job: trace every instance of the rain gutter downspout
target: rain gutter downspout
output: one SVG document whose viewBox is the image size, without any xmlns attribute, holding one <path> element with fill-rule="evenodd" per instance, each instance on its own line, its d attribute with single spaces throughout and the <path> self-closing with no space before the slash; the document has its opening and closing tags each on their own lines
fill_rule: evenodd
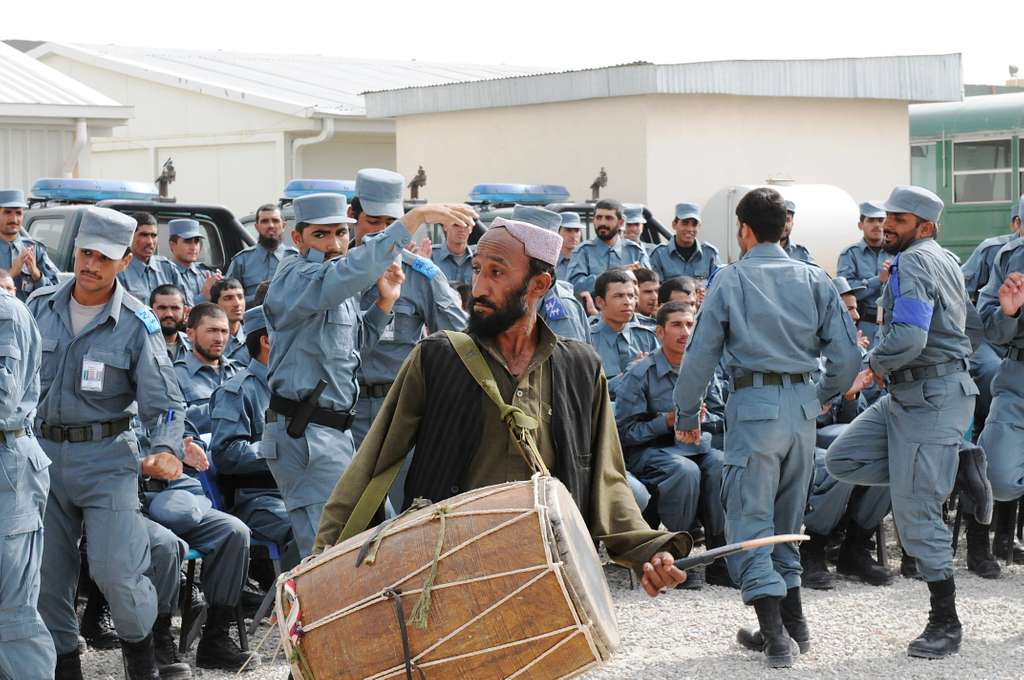
<svg viewBox="0 0 1024 680">
<path fill-rule="evenodd" d="M 302 178 L 302 159 L 300 151 L 304 147 L 323 143 L 330 140 L 335 135 L 335 121 L 333 117 L 321 117 L 321 129 L 318 135 L 311 137 L 303 137 L 294 139 L 292 143 L 292 179 L 297 179 Z"/>
</svg>

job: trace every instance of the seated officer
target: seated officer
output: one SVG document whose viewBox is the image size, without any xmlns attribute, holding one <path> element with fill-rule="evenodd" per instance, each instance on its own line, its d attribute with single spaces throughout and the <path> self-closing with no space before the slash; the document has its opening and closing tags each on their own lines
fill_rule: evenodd
<svg viewBox="0 0 1024 680">
<path fill-rule="evenodd" d="M 147 300 L 160 324 L 162 337 L 166 345 L 167 352 L 172 362 L 182 359 L 192 351 L 192 347 L 185 331 L 185 324 L 188 308 L 186 304 L 185 293 L 177 286 L 170 284 L 164 284 L 154 289 Z"/>
<path fill-rule="evenodd" d="M 639 268 L 632 272 L 636 279 L 638 288 L 637 319 L 647 327 L 653 329 L 655 325 L 654 318 L 659 307 L 659 291 L 661 283 L 658 275 L 653 269 Z"/>
<path fill-rule="evenodd" d="M 169 243 L 172 259 L 160 263 L 168 277 L 178 276 L 186 294 L 186 301 L 190 306 L 209 300 L 210 289 L 214 283 L 222 277 L 219 271 L 211 272 L 202 270 L 199 263 L 206 233 L 198 221 L 190 218 L 181 218 L 168 221 L 169 235 Z"/>
<path fill-rule="evenodd" d="M 610 395 L 614 398 L 617 379 L 626 369 L 630 363 L 658 349 L 658 340 L 656 334 L 634 319 L 637 300 L 635 279 L 630 272 L 615 269 L 602 273 L 597 279 L 595 286 L 595 300 L 602 316 L 591 327 L 591 342 L 600 357 L 609 386 Z"/>
<path fill-rule="evenodd" d="M 575 249 L 569 267 L 569 279 L 574 287 L 574 293 L 585 303 L 592 302 L 597 279 L 605 271 L 615 268 L 634 269 L 638 267 L 651 267 L 646 251 L 636 242 L 621 237 L 624 221 L 623 205 L 617 201 L 604 198 L 595 205 L 593 221 L 596 238 L 585 241 Z"/>
<path fill-rule="evenodd" d="M 227 315 L 229 326 L 229 333 L 228 342 L 224 352 L 225 357 L 244 366 L 248 364 L 250 358 L 246 350 L 246 345 L 245 341 L 246 333 L 243 326 L 246 304 L 244 289 L 240 281 L 233 278 L 225 278 L 216 282 L 211 288 L 210 302 L 218 305 Z"/>
<path fill-rule="evenodd" d="M 246 343 L 251 359 L 247 367 L 213 391 L 209 403 L 212 427 L 209 451 L 217 472 L 217 477 L 227 509 L 245 522 L 257 538 L 273 542 L 283 548 L 292 542 L 291 524 L 279 490 L 266 462 L 259 454 L 270 394 L 267 376 L 270 342 L 262 307 L 256 307 L 246 311 L 245 322 L 247 330 Z"/>
<path fill-rule="evenodd" d="M 651 268 L 665 281 L 682 275 L 707 280 L 719 266 L 719 254 L 716 247 L 697 238 L 701 223 L 700 207 L 696 204 L 683 202 L 676 205 L 672 227 L 675 233 L 674 239 L 657 247 L 651 255 Z"/>
<path fill-rule="evenodd" d="M 807 248 L 800 244 L 791 241 L 790 237 L 794 224 L 796 207 L 795 202 L 789 200 L 785 200 L 786 215 L 787 215 L 782 237 L 779 244 L 785 251 L 790 258 L 814 264 L 814 261 Z"/>
<path fill-rule="evenodd" d="M 223 356 L 229 335 L 227 315 L 214 303 L 200 303 L 189 312 L 187 335 L 193 351 L 174 363 L 174 370 L 187 404 L 187 417 L 201 435 L 210 433 L 210 417 L 208 402 L 213 390 L 240 370 L 241 366 Z"/>
<path fill-rule="evenodd" d="M 660 285 L 658 291 L 658 301 L 659 305 L 669 302 L 682 302 L 696 306 L 698 301 L 697 298 L 697 281 L 691 277 L 687 276 L 679 276 L 663 281 Z"/>
<path fill-rule="evenodd" d="M 35 289 L 58 284 L 58 270 L 49 257 L 43 244 L 29 237 L 22 229 L 24 210 L 28 207 L 23 192 L 16 190 L 0 190 L 0 268 L 10 273 L 14 281 L 17 297 L 24 302 Z"/>
<path fill-rule="evenodd" d="M 711 434 L 704 433 L 698 445 L 678 443 L 674 435 L 675 413 L 673 402 L 673 391 L 694 322 L 693 306 L 678 302 L 666 304 L 658 311 L 655 330 L 661 349 L 631 364 L 622 376 L 616 391 L 615 417 L 628 471 L 643 482 L 658 488 L 658 511 L 662 522 L 669 531 L 692 531 L 698 518 L 704 526 L 708 549 L 724 545 L 724 512 L 720 496 L 723 458 L 721 452 L 710 447 Z M 724 562 L 718 561 L 706 569 L 706 580 L 713 585 L 733 586 Z"/>
<path fill-rule="evenodd" d="M 196 665 L 201 668 L 237 671 L 254 653 L 242 651 L 229 633 L 247 576 L 250 550 L 250 531 L 240 519 L 214 509 L 199 480 L 186 474 L 171 482 L 148 481 L 143 494 L 143 510 L 150 519 L 172 531 L 192 548 L 202 553 L 202 590 L 209 607 L 207 619 L 197 648 Z M 195 470 L 206 470 L 209 466 L 206 454 L 190 423 L 186 423 L 186 433 L 192 433 L 184 439 L 184 464 Z"/>
<path fill-rule="evenodd" d="M 132 259 L 125 270 L 118 274 L 118 279 L 131 295 L 144 303 L 148 301 L 153 290 L 159 286 L 166 284 L 172 284 L 180 288 L 184 286 L 180 275 L 167 259 L 157 253 L 159 231 L 157 220 L 152 214 L 145 212 L 136 212 L 132 214 L 138 225 L 134 233 L 131 245 Z"/>
</svg>

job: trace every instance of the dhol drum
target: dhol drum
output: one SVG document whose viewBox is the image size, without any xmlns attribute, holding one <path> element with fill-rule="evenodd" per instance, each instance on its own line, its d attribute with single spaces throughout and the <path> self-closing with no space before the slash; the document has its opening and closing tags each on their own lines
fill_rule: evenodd
<svg viewBox="0 0 1024 680">
<path fill-rule="evenodd" d="M 296 679 L 319 680 L 412 678 L 431 680 L 451 679 L 572 678 L 606 661 L 619 643 L 611 598 L 592 539 L 567 489 L 555 478 L 538 475 L 531 480 L 481 488 L 399 516 L 380 531 L 371 530 L 347 539 L 278 579 L 276 609 L 285 649 Z M 367 557 L 357 566 L 361 553 Z"/>
</svg>

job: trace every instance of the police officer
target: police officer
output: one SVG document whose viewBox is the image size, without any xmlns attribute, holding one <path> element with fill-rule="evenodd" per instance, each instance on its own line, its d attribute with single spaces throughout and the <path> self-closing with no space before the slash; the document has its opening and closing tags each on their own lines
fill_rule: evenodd
<svg viewBox="0 0 1024 680">
<path fill-rule="evenodd" d="M 182 359 L 192 351 L 191 343 L 185 332 L 185 324 L 187 307 L 183 290 L 172 284 L 164 284 L 154 289 L 149 298 L 148 302 L 160 324 L 162 335 L 166 345 L 167 353 L 172 362 Z"/>
<path fill-rule="evenodd" d="M 136 225 L 132 218 L 107 208 L 84 207 L 75 244 L 74 279 L 35 292 L 28 303 L 43 337 L 42 383 L 36 430 L 46 455 L 53 461 L 50 494 L 44 521 L 46 540 L 42 559 L 40 610 L 56 646 L 58 677 L 81 678 L 74 599 L 79 567 L 78 544 L 84 527 L 88 534 L 87 551 L 91 575 L 108 601 L 124 654 L 129 678 L 150 680 L 156 673 L 151 630 L 157 613 L 155 589 L 145 575 L 150 561 L 148 533 L 139 510 L 138 485 L 140 475 L 164 479 L 180 477 L 185 405 L 160 333 L 160 324 L 149 308 L 128 294 L 115 277 L 130 261 L 129 248 Z M 137 413 L 150 433 L 151 453 L 143 458 L 130 423 Z"/>
<path fill-rule="evenodd" d="M 877 320 L 878 310 L 877 302 L 881 294 L 882 287 L 889 279 L 889 267 L 893 257 L 883 250 L 883 224 L 885 217 L 885 212 L 879 204 L 874 202 L 865 202 L 860 204 L 860 215 L 858 225 L 864 238 L 840 252 L 837 265 L 837 276 L 844 277 L 850 286 L 861 288 L 856 294 L 859 319 L 857 326 L 872 343 L 878 330 Z"/>
<path fill-rule="evenodd" d="M 1024 491 L 1024 455 L 1024 432 L 1021 427 L 1024 404 L 1024 317 L 1020 310 L 1024 297 L 1021 284 L 1024 280 L 1024 239 L 1018 238 L 1007 243 L 995 257 L 987 283 L 979 295 L 978 310 L 984 324 L 986 338 L 990 343 L 1007 347 L 1006 357 L 1002 360 L 992 385 L 992 404 L 979 440 L 989 459 L 989 476 L 996 501 L 995 552 L 998 556 L 1012 554 L 1016 561 L 1020 548 L 1014 542 L 1016 506 Z M 1024 196 L 1019 203 L 1019 210 L 1024 208 Z"/>
<path fill-rule="evenodd" d="M 0 577 L 0 611 L 4 611 L 4 619 L 0 623 L 0 676 L 38 680 L 52 679 L 55 662 L 54 644 L 36 609 L 40 588 L 40 560 L 43 548 L 43 517 L 50 482 L 48 469 L 50 462 L 32 433 L 32 418 L 36 409 L 40 387 L 41 338 L 35 322 L 23 303 L 5 292 L 0 294 L 0 365 L 3 377 L 0 381 L 0 465 L 4 481 L 0 485 L 0 537 L 3 541 L 4 556 Z"/>
<path fill-rule="evenodd" d="M 270 342 L 262 307 L 254 307 L 246 311 L 245 322 L 247 330 L 246 343 L 251 359 L 247 367 L 214 391 L 209 402 L 212 426 L 210 452 L 225 501 L 232 514 L 241 519 L 259 539 L 276 543 L 284 552 L 292 541 L 292 532 L 288 514 L 265 459 L 259 455 L 265 424 L 265 412 L 269 405 L 270 389 L 267 380 L 267 364 L 269 360 Z"/>
<path fill-rule="evenodd" d="M 677 439 L 691 445 L 700 442 L 700 405 L 719 360 L 723 357 L 735 389 L 726 403 L 727 435 L 725 443 L 722 493 L 726 514 L 726 538 L 730 543 L 778 533 L 797 533 L 801 526 L 814 465 L 815 421 L 823 402 L 851 386 L 860 362 L 854 328 L 829 277 L 821 269 L 790 262 L 779 244 L 786 224 L 786 209 L 780 194 L 772 188 L 758 188 L 747 193 L 736 206 L 741 260 L 718 271 L 697 319 L 675 391 Z M 741 585 L 743 601 L 755 607 L 768 664 L 774 668 L 792 665 L 791 636 L 805 652 L 810 640 L 800 601 L 800 561 L 796 545 L 788 544 L 746 552 L 728 560 L 730 575 Z M 823 354 L 827 359 L 822 380 L 816 386 L 810 381 Z"/>
<path fill-rule="evenodd" d="M 591 342 L 601 359 L 605 374 L 609 382 L 609 392 L 614 401 L 618 378 L 632 362 L 658 349 L 659 345 L 656 334 L 634 318 L 637 300 L 636 280 L 629 272 L 621 270 L 609 270 L 599 276 L 595 288 L 595 299 L 601 314 L 598 320 L 591 328 Z"/>
<path fill-rule="evenodd" d="M 260 454 L 267 460 L 287 506 L 301 556 L 311 552 L 323 505 L 354 453 L 350 429 L 358 395 L 356 374 L 361 346 L 373 346 L 392 317 L 392 309 L 401 292 L 402 270 L 394 262 L 411 239 L 411 233 L 426 223 L 471 225 L 476 213 L 463 206 L 427 205 L 415 208 L 378 235 L 368 236 L 361 245 L 342 258 L 342 248 L 347 246 L 347 229 L 355 220 L 347 216 L 345 196 L 334 194 L 312 194 L 295 199 L 296 226 L 291 236 L 302 254 L 285 257 L 274 276 L 263 305 L 269 333 L 272 339 L 268 376 L 272 393 Z M 380 299 L 360 317 L 357 298 L 377 279 Z"/>
<path fill-rule="evenodd" d="M 34 289 L 57 283 L 58 270 L 49 257 L 43 244 L 27 236 L 22 230 L 24 210 L 28 207 L 23 192 L 16 190 L 1 190 L 0 195 L 0 238 L 3 242 L 0 246 L 0 268 L 9 272 L 14 281 L 19 299 L 25 301 Z"/>
<path fill-rule="evenodd" d="M 1021 224 L 1020 207 L 1018 202 L 1011 207 L 1010 216 L 1009 233 L 999 235 L 985 239 L 977 246 L 968 259 L 962 266 L 962 270 L 968 295 L 972 301 L 977 301 L 981 291 L 989 281 L 996 256 L 1005 245 L 1020 238 Z"/>
<path fill-rule="evenodd" d="M 577 247 L 572 256 L 569 267 L 569 281 L 574 285 L 574 293 L 587 305 L 593 305 L 594 288 L 598 277 L 608 269 L 620 267 L 631 268 L 641 267 L 651 268 L 647 253 L 639 243 L 621 237 L 624 221 L 623 205 L 616 200 L 604 199 L 595 204 L 593 222 L 597 237 L 584 242 Z"/>
<path fill-rule="evenodd" d="M 467 243 L 472 230 L 472 225 L 455 224 L 447 227 L 442 227 L 445 235 L 445 243 L 433 245 L 429 253 L 431 260 L 441 269 L 448 281 L 453 286 L 460 284 L 471 284 L 473 275 L 472 260 L 474 249 Z M 428 256 L 428 252 L 424 252 L 423 256 Z"/>
<path fill-rule="evenodd" d="M 210 287 L 223 276 L 217 271 L 205 273 L 199 264 L 200 255 L 206 235 L 204 230 L 197 220 L 189 218 L 169 220 L 169 246 L 173 259 L 161 263 L 169 278 L 177 272 L 187 297 L 186 302 L 191 306 L 210 299 Z"/>
<path fill-rule="evenodd" d="M 623 204 L 623 210 L 625 223 L 622 235 L 625 239 L 629 240 L 644 246 L 642 239 L 643 225 L 647 223 L 643 213 L 643 206 L 639 204 Z"/>
<path fill-rule="evenodd" d="M 683 201 L 675 206 L 675 216 L 672 223 L 675 239 L 656 247 L 651 255 L 651 267 L 664 282 L 680 276 L 686 276 L 704 280 L 709 279 L 720 265 L 718 249 L 710 243 L 697 239 L 701 223 L 700 205 Z"/>
<path fill-rule="evenodd" d="M 210 394 L 244 367 L 224 356 L 229 335 L 227 318 L 222 309 L 212 303 L 201 303 L 191 309 L 188 316 L 187 331 L 192 351 L 174 363 L 174 371 L 186 402 L 188 420 L 200 435 L 209 433 L 211 427 L 209 405 Z"/>
<path fill-rule="evenodd" d="M 384 329 L 376 346 L 363 352 L 357 374 L 360 381 L 356 415 L 351 429 L 355 447 L 360 445 L 406 357 L 418 341 L 428 333 L 446 330 L 461 330 L 465 328 L 468 316 L 461 306 L 461 299 L 452 287 L 439 266 L 427 258 L 417 256 L 403 249 L 401 259 L 404 278 L 400 297 L 394 304 L 392 320 Z M 356 174 L 356 198 L 349 210 L 349 215 L 356 219 L 355 229 L 358 242 L 386 228 L 404 215 L 402 195 L 406 178 L 395 172 L 379 169 L 363 169 Z M 365 312 L 377 303 L 379 294 L 376 286 L 371 286 L 361 295 L 360 308 Z M 453 234 L 466 230 L 462 226 L 448 229 Z M 396 494 L 391 500 L 400 501 Z"/>
<path fill-rule="evenodd" d="M 807 248 L 800 244 L 791 241 L 790 237 L 794 224 L 796 208 L 796 203 L 790 200 L 785 200 L 786 213 L 787 214 L 784 232 L 779 244 L 786 252 L 790 258 L 814 264 L 814 261 Z"/>
<path fill-rule="evenodd" d="M 556 280 L 569 283 L 569 264 L 575 248 L 582 242 L 582 223 L 578 214 L 574 212 L 561 212 L 561 222 L 557 233 L 563 237 L 563 243 L 556 268 Z"/>
<path fill-rule="evenodd" d="M 888 391 L 857 418 L 829 448 L 826 460 L 829 473 L 842 482 L 865 485 L 890 485 L 894 519 L 904 548 L 915 559 L 932 595 L 928 626 L 908 647 L 909 656 L 937 659 L 959 651 L 962 630 L 956 612 L 950 532 L 943 521 L 942 505 L 952 490 L 957 474 L 959 445 L 969 424 L 978 392 L 966 369 L 972 346 L 965 332 L 968 302 L 960 270 L 935 241 L 943 203 L 935 194 L 921 187 L 896 187 L 885 204 L 884 248 L 895 256 L 881 300 L 884 318 L 875 344 L 866 357 L 874 380 L 887 385 Z"/>
<path fill-rule="evenodd" d="M 658 510 L 662 522 L 669 531 L 693 531 L 699 516 L 706 535 L 706 548 L 711 549 L 724 545 L 724 514 L 720 494 L 722 475 L 722 452 L 711 448 L 711 434 L 704 433 L 699 444 L 683 444 L 676 441 L 674 435 L 675 411 L 672 395 L 694 321 L 693 306 L 678 302 L 667 304 L 658 311 L 656 333 L 662 348 L 628 366 L 617 387 L 615 416 L 628 470 L 640 480 L 658 488 Z M 723 563 L 717 562 L 706 569 L 705 580 L 712 585 L 734 586 Z"/>
<path fill-rule="evenodd" d="M 283 242 L 283 236 L 285 224 L 279 206 L 269 203 L 260 206 L 256 211 L 255 228 L 258 234 L 258 243 L 244 249 L 234 256 L 224 277 L 238 279 L 244 288 L 245 302 L 246 306 L 254 306 L 255 292 L 260 283 L 272 278 L 281 260 L 288 254 L 298 252 L 294 247 Z"/>
<path fill-rule="evenodd" d="M 144 212 L 136 212 L 131 215 L 138 225 L 133 236 L 131 247 L 132 259 L 126 269 L 118 275 L 118 279 L 128 292 L 142 302 L 147 303 L 154 289 L 165 284 L 171 284 L 180 288 L 184 287 L 180 274 L 167 258 L 157 254 L 159 232 L 157 220 L 152 214 Z"/>
<path fill-rule="evenodd" d="M 218 281 L 211 287 L 210 300 L 224 311 L 227 316 L 229 327 L 228 343 L 224 351 L 224 356 L 244 367 L 248 364 L 250 358 L 246 350 L 246 333 L 243 322 L 247 304 L 244 289 L 240 281 L 233 278 L 227 277 Z"/>
<path fill-rule="evenodd" d="M 591 342 L 590 327 L 585 310 L 573 293 L 573 288 L 566 280 L 559 280 L 556 267 L 556 281 L 543 298 L 540 313 L 549 327 L 556 335 L 587 343 Z M 511 219 L 528 223 L 563 234 L 563 221 L 567 215 L 575 215 L 578 228 L 580 222 L 576 213 L 557 213 L 540 207 L 517 205 L 513 208 Z M 573 228 L 568 228 L 568 232 L 574 232 Z M 564 248 L 560 255 L 560 261 L 564 253 Z"/>
</svg>

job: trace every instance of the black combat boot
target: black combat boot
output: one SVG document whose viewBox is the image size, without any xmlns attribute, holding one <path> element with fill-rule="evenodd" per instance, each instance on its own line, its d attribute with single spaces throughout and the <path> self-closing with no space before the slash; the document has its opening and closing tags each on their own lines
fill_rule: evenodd
<svg viewBox="0 0 1024 680">
<path fill-rule="evenodd" d="M 732 579 L 729 574 L 727 565 L 725 559 L 720 559 L 705 567 L 705 582 L 709 585 L 718 586 L 722 586 L 736 589 L 738 586 Z M 723 534 L 714 535 L 708 536 L 706 540 L 706 546 L 708 550 L 714 549 L 725 545 L 725 538 Z"/>
<path fill-rule="evenodd" d="M 780 611 L 784 627 L 793 641 L 797 643 L 800 654 L 807 654 L 810 649 L 810 635 L 806 620 L 802 611 L 802 605 L 799 587 L 788 589 L 786 597 L 780 602 Z M 764 647 L 764 638 L 759 630 L 741 628 L 737 635 L 737 641 L 744 647 L 753 651 L 762 651 Z"/>
<path fill-rule="evenodd" d="M 987 579 L 999 579 L 1001 574 L 1001 567 L 993 555 L 990 547 L 989 526 L 980 524 L 973 515 L 967 514 L 966 519 L 967 551 L 967 564 L 968 570 L 974 572 L 980 577 Z"/>
<path fill-rule="evenodd" d="M 77 650 L 66 654 L 58 655 L 56 659 L 55 676 L 55 680 L 83 680 L 80 656 L 80 652 Z"/>
<path fill-rule="evenodd" d="M 252 652 L 243 652 L 230 635 L 230 626 L 235 617 L 234 608 L 221 606 L 211 606 L 205 626 L 197 648 L 196 657 L 196 665 L 200 668 L 229 670 L 237 672 L 252 657 L 257 656 Z M 258 660 L 254 658 L 246 667 L 247 671 L 256 667 Z"/>
<path fill-rule="evenodd" d="M 155 658 L 152 632 L 139 642 L 120 641 L 122 650 L 125 670 L 128 680 L 160 680 Z"/>
<path fill-rule="evenodd" d="M 811 539 L 800 544 L 800 557 L 803 570 L 802 581 L 803 586 L 809 588 L 817 590 L 831 590 L 834 586 L 834 577 L 828 570 L 825 553 L 828 537 L 824 535 L 808 532 Z"/>
<path fill-rule="evenodd" d="M 851 522 L 847 529 L 845 538 L 840 549 L 836 567 L 838 573 L 859 579 L 871 585 L 879 586 L 890 585 L 893 580 L 893 575 L 874 560 L 871 554 L 870 544 L 874 531 L 864 529 Z"/>
<path fill-rule="evenodd" d="M 180 658 L 174 637 L 171 632 L 171 618 L 170 614 L 158 615 L 153 628 L 154 649 L 160 680 L 191 680 L 193 676 L 189 665 Z"/>
<path fill-rule="evenodd" d="M 992 489 L 988 474 L 987 458 L 985 452 L 981 447 L 960 442 L 959 461 L 956 480 L 956 487 L 969 497 L 976 518 L 985 525 L 991 524 L 993 513 L 994 500 L 992 494 Z"/>
<path fill-rule="evenodd" d="M 995 524 L 992 551 L 998 559 L 1004 559 L 1013 563 L 1024 563 L 1024 548 L 1014 537 L 1016 521 L 1018 500 L 995 502 L 994 519 Z"/>
<path fill-rule="evenodd" d="M 93 584 L 86 606 L 83 612 L 80 628 L 80 632 L 89 646 L 98 649 L 117 649 L 120 643 L 111 616 L 108 603 L 98 587 Z"/>
<path fill-rule="evenodd" d="M 908 655 L 912 657 L 931 659 L 939 659 L 959 652 L 962 638 L 962 627 L 957 615 L 955 603 L 955 585 L 953 576 L 943 581 L 928 583 L 931 596 L 931 606 L 927 624 L 922 634 L 908 645 Z"/>
<path fill-rule="evenodd" d="M 901 558 L 900 573 L 903 578 L 921 579 L 917 564 L 916 558 L 909 555 L 906 551 L 901 548 Z"/>
<path fill-rule="evenodd" d="M 767 665 L 771 668 L 783 668 L 792 666 L 794 658 L 798 653 L 797 649 L 784 627 L 781 615 L 780 598 L 766 597 L 752 601 L 758 620 L 760 633 L 764 641 L 762 650 L 765 655 Z"/>
</svg>

